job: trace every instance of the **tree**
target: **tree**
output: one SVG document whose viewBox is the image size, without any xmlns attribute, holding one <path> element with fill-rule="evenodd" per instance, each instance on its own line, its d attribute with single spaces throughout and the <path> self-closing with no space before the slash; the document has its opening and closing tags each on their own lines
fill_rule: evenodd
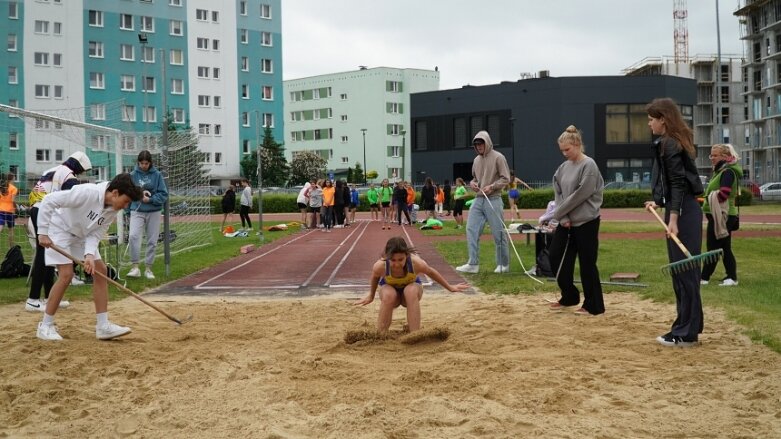
<svg viewBox="0 0 781 439">
<path fill-rule="evenodd" d="M 198 149 L 198 137 L 193 131 L 188 121 L 184 124 L 167 123 L 167 145 L 163 145 L 162 136 L 158 141 L 158 145 L 161 149 L 159 156 L 154 159 L 157 167 L 166 175 L 168 186 L 190 187 L 208 184 L 208 171 L 204 168 L 205 154 Z M 173 120 L 172 112 L 168 111 L 166 117 L 168 121 Z M 166 124 L 161 124 L 161 132 L 165 128 Z"/>
<path fill-rule="evenodd" d="M 294 156 L 290 164 L 290 177 L 289 184 L 296 185 L 304 184 L 312 178 L 319 178 L 324 176 L 326 172 L 327 160 L 317 153 L 310 151 L 300 151 Z"/>
<path fill-rule="evenodd" d="M 368 172 L 367 170 L 366 176 L 368 180 L 373 180 L 377 178 L 378 178 L 379 174 L 376 170 L 369 170 Z"/>
<path fill-rule="evenodd" d="M 285 158 L 281 145 L 275 141 L 270 127 L 265 127 L 263 141 L 261 145 L 261 152 L 262 174 L 263 186 L 284 186 L 289 178 L 290 168 Z M 245 155 L 241 161 L 240 165 L 242 170 L 242 175 L 250 181 L 251 185 L 257 186 L 258 182 L 257 173 L 257 151 L 256 153 Z"/>
<path fill-rule="evenodd" d="M 348 179 L 348 183 L 349 182 L 360 184 L 364 184 L 364 173 L 360 163 L 356 161 L 355 167 L 352 171 L 351 175 L 352 179 Z"/>
</svg>

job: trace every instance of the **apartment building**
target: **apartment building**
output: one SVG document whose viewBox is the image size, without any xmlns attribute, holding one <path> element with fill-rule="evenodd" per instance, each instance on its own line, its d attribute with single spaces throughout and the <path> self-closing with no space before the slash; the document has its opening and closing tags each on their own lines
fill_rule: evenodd
<svg viewBox="0 0 781 439">
<path fill-rule="evenodd" d="M 165 115 L 169 125 L 180 129 L 189 125 L 198 136 L 199 150 L 204 153 L 204 167 L 216 183 L 239 176 L 241 158 L 257 148 L 259 127 L 270 126 L 276 138 L 282 138 L 284 121 L 282 115 L 281 0 L 241 0 L 226 2 L 203 0 L 0 0 L 0 31 L 7 39 L 6 53 L 0 59 L 0 70 L 7 72 L 7 87 L 0 87 L 0 102 L 123 131 L 117 139 L 85 130 L 78 136 L 68 135 L 60 124 L 2 120 L 0 127 L 0 161 L 31 179 L 77 150 L 87 150 L 98 173 L 96 178 L 104 179 L 134 165 L 137 152 L 143 148 L 157 149 Z M 121 167 L 115 162 L 113 141 L 118 143 L 123 154 Z"/>
<path fill-rule="evenodd" d="M 378 171 L 378 180 L 399 178 L 411 180 L 411 156 L 406 150 L 409 143 L 410 105 L 410 94 L 439 89 L 439 70 L 406 69 L 385 67 L 369 68 L 362 67 L 358 70 L 303 78 L 284 81 L 285 119 L 285 153 L 289 162 L 299 151 L 314 151 L 327 160 L 328 172 L 336 178 L 345 178 L 348 168 L 355 168 L 356 163 L 367 171 Z"/>
<path fill-rule="evenodd" d="M 750 153 L 748 137 L 749 132 L 745 124 L 747 117 L 747 100 L 744 92 L 746 84 L 743 75 L 744 58 L 738 55 L 698 55 L 690 58 L 686 63 L 676 63 L 673 57 L 654 57 L 646 58 L 622 71 L 628 76 L 668 75 L 694 79 L 697 84 L 697 101 L 693 109 L 693 120 L 694 141 L 697 148 L 697 156 L 696 163 L 701 175 L 711 175 L 712 166 L 708 157 L 712 145 L 716 143 L 731 143 L 742 157 L 741 163 L 748 168 L 753 159 Z"/>
</svg>

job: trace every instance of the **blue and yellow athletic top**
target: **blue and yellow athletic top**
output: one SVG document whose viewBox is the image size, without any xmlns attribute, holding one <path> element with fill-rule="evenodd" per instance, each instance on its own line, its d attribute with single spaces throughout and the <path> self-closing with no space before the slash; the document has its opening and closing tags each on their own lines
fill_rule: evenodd
<svg viewBox="0 0 781 439">
<path fill-rule="evenodd" d="M 385 260 L 385 275 L 379 279 L 379 286 L 388 285 L 395 288 L 396 290 L 401 291 L 409 284 L 414 283 L 423 284 L 414 271 L 411 256 L 408 256 L 405 268 L 406 274 L 402 277 L 395 277 L 391 275 L 390 260 Z"/>
</svg>

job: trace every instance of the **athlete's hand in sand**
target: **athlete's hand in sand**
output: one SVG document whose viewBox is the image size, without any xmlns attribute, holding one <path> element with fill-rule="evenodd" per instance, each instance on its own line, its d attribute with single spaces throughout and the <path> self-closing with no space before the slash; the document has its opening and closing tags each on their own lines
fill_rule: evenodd
<svg viewBox="0 0 781 439">
<path fill-rule="evenodd" d="M 353 306 L 363 306 L 372 303 L 374 299 L 374 294 L 369 293 L 366 297 L 356 301 Z"/>
<path fill-rule="evenodd" d="M 451 292 L 462 292 L 471 287 L 468 283 L 461 283 L 459 284 L 450 286 L 452 287 Z"/>
</svg>

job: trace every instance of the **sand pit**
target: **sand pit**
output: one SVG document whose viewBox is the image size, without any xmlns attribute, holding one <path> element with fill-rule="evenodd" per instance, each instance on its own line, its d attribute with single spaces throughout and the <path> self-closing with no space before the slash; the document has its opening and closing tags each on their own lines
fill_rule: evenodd
<svg viewBox="0 0 781 439">
<path fill-rule="evenodd" d="M 752 437 L 781 437 L 781 358 L 766 348 L 753 344 L 717 312 L 706 310 L 706 330 L 700 347 L 685 350 L 660 347 L 653 338 L 665 331 L 673 315 L 673 306 L 641 301 L 631 294 L 606 294 L 607 314 L 597 318 L 547 312 L 542 296 L 505 297 L 428 294 L 422 302 L 424 328 L 443 327 L 450 333 L 447 339 L 407 345 L 396 339 L 348 344 L 342 338 L 349 331 L 374 325 L 378 304 L 356 308 L 346 299 L 214 300 L 153 297 L 154 302 L 175 315 L 195 314 L 194 321 L 178 327 L 132 298 L 111 304 L 112 320 L 132 326 L 134 333 L 113 342 L 98 342 L 94 337 L 92 304 L 77 303 L 57 316 L 63 343 L 37 341 L 34 328 L 41 315 L 23 312 L 21 304 L 0 307 L 0 328 L 3 334 L 0 367 L 0 437 L 152 437 L 365 438 L 558 437 L 565 438 Z M 391 330 L 400 331 L 405 319 L 397 311 Z"/>
</svg>

